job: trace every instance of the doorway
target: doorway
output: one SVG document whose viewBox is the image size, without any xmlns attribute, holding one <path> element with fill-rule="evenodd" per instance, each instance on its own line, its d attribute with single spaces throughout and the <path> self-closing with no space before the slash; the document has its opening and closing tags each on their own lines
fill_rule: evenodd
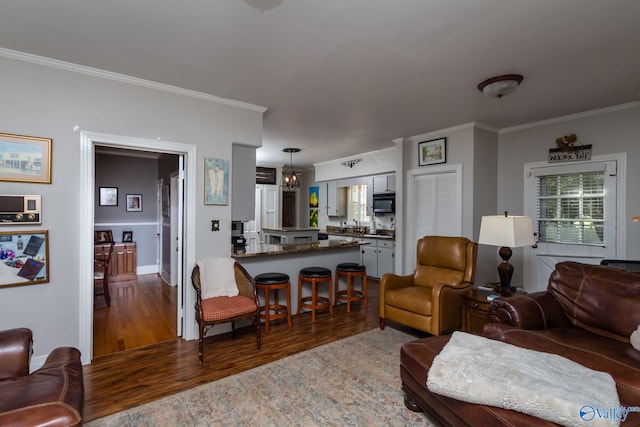
<svg viewBox="0 0 640 427">
<path fill-rule="evenodd" d="M 292 191 L 284 191 L 282 194 L 282 227 L 295 227 L 297 218 L 296 217 L 296 192 Z"/>
<path fill-rule="evenodd" d="M 591 161 L 561 164 L 533 163 L 525 164 L 525 214 L 532 218 L 537 244 L 525 248 L 524 277 L 525 291 L 530 292 L 545 290 L 548 279 L 556 264 L 563 261 L 573 261 L 590 264 L 599 264 L 602 259 L 624 258 L 624 224 L 622 203 L 625 183 L 625 155 L 594 156 Z"/>
<path fill-rule="evenodd" d="M 196 223 L 195 219 L 196 193 L 195 189 L 196 163 L 196 147 L 192 145 L 165 141 L 161 141 L 82 131 L 80 135 L 81 142 L 80 181 L 80 218 L 78 243 L 80 256 L 79 263 L 79 283 L 93 283 L 93 223 L 95 204 L 95 146 L 100 146 L 138 150 L 143 151 L 175 154 L 184 157 L 184 231 L 182 265 L 195 265 Z M 89 286 L 79 286 L 79 345 L 82 355 L 82 364 L 89 364 L 93 357 L 93 288 Z M 192 292 L 186 292 L 186 278 L 183 268 L 178 286 L 177 321 L 182 326 L 183 338 L 190 340 L 197 336 L 193 305 L 195 298 Z"/>
</svg>

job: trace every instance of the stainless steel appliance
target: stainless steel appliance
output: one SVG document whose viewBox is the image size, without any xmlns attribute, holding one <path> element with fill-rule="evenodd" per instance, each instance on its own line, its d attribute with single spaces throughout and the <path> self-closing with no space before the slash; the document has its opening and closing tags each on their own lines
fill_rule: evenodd
<svg viewBox="0 0 640 427">
<path fill-rule="evenodd" d="M 387 213 L 395 213 L 395 193 L 373 193 L 373 210 L 374 214 Z"/>
</svg>

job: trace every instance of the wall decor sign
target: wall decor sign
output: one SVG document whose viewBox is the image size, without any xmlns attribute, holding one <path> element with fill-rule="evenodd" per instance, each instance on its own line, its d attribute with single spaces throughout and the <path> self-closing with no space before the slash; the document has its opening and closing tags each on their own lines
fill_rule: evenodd
<svg viewBox="0 0 640 427">
<path fill-rule="evenodd" d="M 276 168 L 260 167 L 256 167 L 256 184 L 269 184 L 273 185 L 276 184 Z"/>
<path fill-rule="evenodd" d="M 28 136 L 0 133 L 0 181 L 5 181 L 39 183 L 51 184 L 51 161 L 52 139 Z"/>
<path fill-rule="evenodd" d="M 582 145 L 578 140 L 576 134 L 570 134 L 556 139 L 556 148 L 549 149 L 548 163 L 576 161 L 586 161 L 591 159 L 592 145 Z"/>
<path fill-rule="evenodd" d="M 205 158 L 204 171 L 204 205 L 228 205 L 229 168 L 229 164 L 228 160 L 219 159 Z"/>
<path fill-rule="evenodd" d="M 99 206 L 118 206 L 118 187 L 99 187 Z"/>
<path fill-rule="evenodd" d="M 126 211 L 129 212 L 140 212 L 143 210 L 142 203 L 142 195 L 140 194 L 127 194 L 126 197 Z"/>
<path fill-rule="evenodd" d="M 29 231 L 19 230 L 20 231 L 0 232 L 0 287 L 7 287 L 45 283 L 49 283 L 48 248 L 48 230 Z"/>
<path fill-rule="evenodd" d="M 419 166 L 437 164 L 446 162 L 446 137 L 422 142 L 418 143 L 419 157 Z"/>
</svg>

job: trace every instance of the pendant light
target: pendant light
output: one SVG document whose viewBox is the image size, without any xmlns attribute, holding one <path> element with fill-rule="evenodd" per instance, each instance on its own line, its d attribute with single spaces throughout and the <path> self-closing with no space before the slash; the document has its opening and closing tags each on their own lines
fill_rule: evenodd
<svg viewBox="0 0 640 427">
<path fill-rule="evenodd" d="M 285 188 L 289 191 L 293 191 L 299 187 L 300 187 L 300 181 L 298 176 L 295 172 L 293 168 L 292 161 L 292 154 L 302 151 L 298 148 L 284 148 L 282 151 L 290 154 L 290 166 L 284 165 L 282 172 L 282 177 L 281 186 Z"/>
</svg>

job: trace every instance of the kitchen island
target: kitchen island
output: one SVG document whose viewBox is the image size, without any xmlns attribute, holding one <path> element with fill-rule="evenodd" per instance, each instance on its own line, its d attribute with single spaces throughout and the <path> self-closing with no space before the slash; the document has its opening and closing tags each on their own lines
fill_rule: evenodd
<svg viewBox="0 0 640 427">
<path fill-rule="evenodd" d="M 331 270 L 333 275 L 338 264 L 345 262 L 361 263 L 361 246 L 367 244 L 355 239 L 345 239 L 343 240 L 325 240 L 309 243 L 280 245 L 276 244 L 262 244 L 258 243 L 247 245 L 242 251 L 232 251 L 231 256 L 239 263 L 254 277 L 262 273 L 275 272 L 288 274 L 291 282 L 291 290 L 292 314 L 296 314 L 298 297 L 298 273 L 302 268 L 314 266 L 327 268 Z M 319 295 L 327 297 L 327 286 L 319 286 Z M 282 291 L 279 296 L 280 304 L 286 304 L 286 297 Z M 303 296 L 310 295 L 310 290 L 308 284 L 303 288 Z M 263 295 L 259 294 L 260 302 L 264 304 Z"/>
<path fill-rule="evenodd" d="M 318 229 L 314 228 L 286 227 L 281 228 L 262 228 L 265 243 L 272 244 L 282 244 L 305 243 L 318 242 Z"/>
</svg>

